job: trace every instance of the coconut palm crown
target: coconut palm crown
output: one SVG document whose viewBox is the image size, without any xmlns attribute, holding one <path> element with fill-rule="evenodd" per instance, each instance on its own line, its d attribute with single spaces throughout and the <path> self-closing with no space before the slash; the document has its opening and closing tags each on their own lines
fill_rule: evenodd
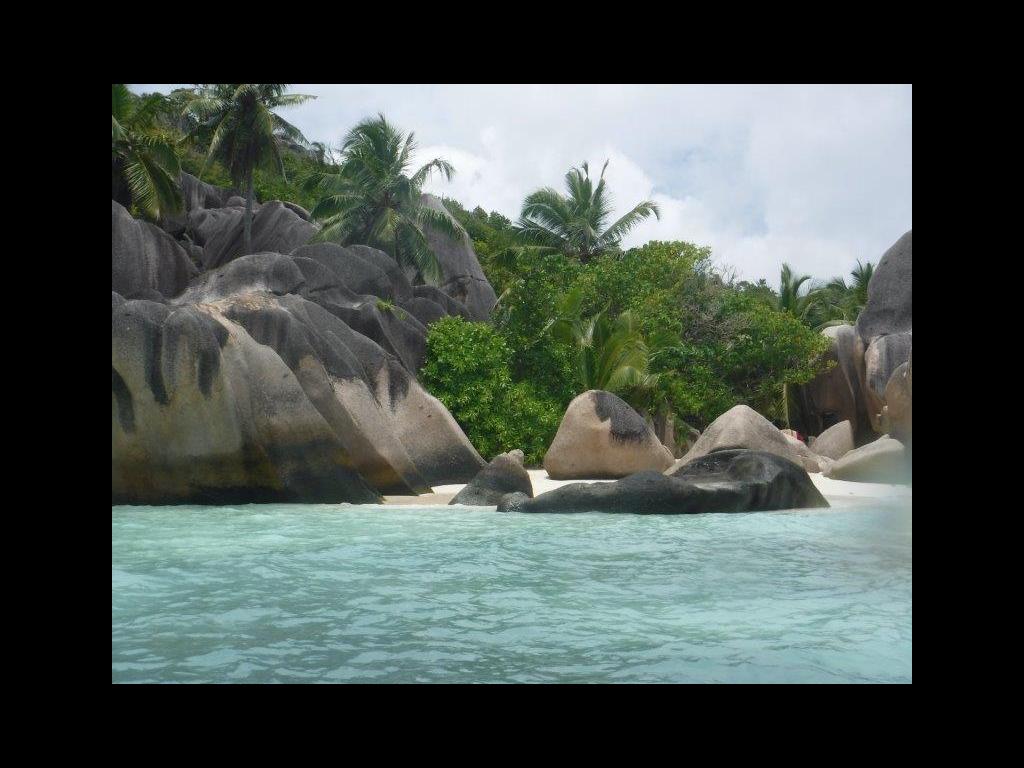
<svg viewBox="0 0 1024 768">
<path fill-rule="evenodd" d="M 649 200 L 640 203 L 612 224 L 607 225 L 612 213 L 612 202 L 603 176 L 608 164 L 606 160 L 596 185 L 590 180 L 588 163 L 570 169 L 565 178 L 567 194 L 564 196 L 551 187 L 538 190 L 528 196 L 524 202 L 516 229 L 522 241 L 536 248 L 560 252 L 586 263 L 602 253 L 619 251 L 623 237 L 651 214 L 660 219 L 660 212 L 656 203 Z"/>
<path fill-rule="evenodd" d="M 403 133 L 380 114 L 376 117 L 364 119 L 347 134 L 340 148 L 340 162 L 329 164 L 308 175 L 304 181 L 305 188 L 321 195 L 310 215 L 324 225 L 317 238 L 345 245 L 364 244 L 387 252 L 417 280 L 436 284 L 441 278 L 440 265 L 427 237 L 429 231 L 433 230 L 454 238 L 464 237 L 464 228 L 442 207 L 429 206 L 423 199 L 422 188 L 432 173 L 438 172 L 449 181 L 456 171 L 445 159 L 433 158 L 410 174 L 416 149 L 415 134 Z"/>
</svg>

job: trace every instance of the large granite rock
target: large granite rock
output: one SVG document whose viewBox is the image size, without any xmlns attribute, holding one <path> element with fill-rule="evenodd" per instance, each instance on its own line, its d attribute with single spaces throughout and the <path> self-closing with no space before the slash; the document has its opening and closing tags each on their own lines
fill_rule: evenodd
<svg viewBox="0 0 1024 768">
<path fill-rule="evenodd" d="M 856 327 L 865 345 L 869 346 L 876 337 L 912 330 L 912 230 L 906 233 L 886 251 L 874 272 L 868 286 L 868 302 L 858 317 Z"/>
<path fill-rule="evenodd" d="M 867 439 L 872 434 L 862 390 L 863 348 L 859 337 L 854 327 L 849 325 L 824 328 L 822 334 L 831 339 L 830 349 L 826 353 L 826 360 L 833 362 L 833 367 L 818 376 L 800 389 L 806 418 L 810 420 L 804 427 L 809 433 L 820 433 L 834 424 L 843 421 L 850 421 L 856 438 Z"/>
<path fill-rule="evenodd" d="M 601 512 L 647 514 L 691 514 L 709 512 L 740 512 L 829 506 L 801 466 L 775 455 L 759 451 L 731 450 L 716 452 L 700 458 L 670 475 L 646 470 L 612 483 L 574 483 L 528 500 L 517 494 L 505 495 L 497 507 L 499 512 L 551 512 L 556 513 Z"/>
<path fill-rule="evenodd" d="M 271 348 L 258 344 L 238 325 L 225 321 L 215 310 L 193 306 L 173 307 L 146 301 L 128 301 L 112 306 L 112 504 L 243 503 L 284 501 L 373 503 L 380 497 L 359 475 L 336 435 L 304 394 L 294 375 Z"/>
<path fill-rule="evenodd" d="M 173 297 L 181 293 L 198 271 L 183 248 L 163 230 L 152 224 L 136 219 L 116 201 L 112 201 L 112 290 L 128 298 L 155 297 L 153 296 Z"/>
<path fill-rule="evenodd" d="M 912 441 L 912 376 L 911 361 L 909 360 L 895 369 L 885 389 L 884 396 L 885 405 L 883 422 L 885 427 L 892 437 L 902 442 L 909 448 Z"/>
<path fill-rule="evenodd" d="M 199 209 L 188 214 L 189 225 L 195 243 L 203 248 L 204 269 L 214 269 L 244 255 L 244 208 L 242 204 L 215 209 Z M 251 236 L 253 253 L 268 251 L 288 253 L 309 241 L 319 229 L 318 225 L 302 218 L 292 210 L 279 201 L 273 201 L 259 206 L 253 216 Z"/>
<path fill-rule="evenodd" d="M 866 403 L 872 426 L 876 432 L 884 431 L 881 419 L 881 413 L 886 404 L 885 391 L 895 371 L 909 360 L 912 347 L 912 330 L 876 337 L 868 346 L 864 355 L 864 372 Z"/>
<path fill-rule="evenodd" d="M 766 452 L 779 456 L 802 466 L 808 471 L 819 472 L 820 468 L 807 448 L 796 445 L 800 441 L 790 441 L 768 420 L 746 405 L 737 405 L 720 416 L 708 426 L 686 454 L 672 465 L 669 473 L 674 473 L 686 465 L 712 452 L 740 448 Z"/>
<path fill-rule="evenodd" d="M 673 457 L 670 451 L 663 446 L 649 425 L 626 403 L 612 393 L 598 390 L 590 390 L 576 397 L 569 405 L 553 441 L 544 458 L 544 467 L 552 479 L 566 479 L 587 478 L 592 479 L 619 478 L 644 470 L 662 471 L 672 464 Z"/>
<path fill-rule="evenodd" d="M 832 479 L 863 482 L 901 484 L 910 482 L 911 468 L 903 444 L 896 440 L 887 436 L 882 436 L 873 442 L 849 452 L 831 466 L 825 474 Z"/>
<path fill-rule="evenodd" d="M 301 294 L 323 306 L 359 332 L 365 335 L 396 356 L 411 373 L 416 374 L 425 362 L 427 327 L 409 310 L 394 303 L 404 296 L 408 302 L 416 300 L 393 260 L 382 252 L 356 246 L 345 248 L 331 243 L 316 243 L 296 249 L 292 256 L 306 278 Z M 372 261 L 366 258 L 372 253 Z"/>
<path fill-rule="evenodd" d="M 183 210 L 175 214 L 163 217 L 160 222 L 160 227 L 176 238 L 181 237 L 186 232 L 188 225 L 188 212 L 209 208 L 221 208 L 225 206 L 230 198 L 238 194 L 237 189 L 220 187 L 207 183 L 188 173 L 182 172 L 180 176 L 180 182 L 183 204 Z"/>
<path fill-rule="evenodd" d="M 811 439 L 808 447 L 816 454 L 833 460 L 837 460 L 850 451 L 854 449 L 855 444 L 852 426 L 849 420 L 845 420 L 829 428 L 816 437 Z"/>
<path fill-rule="evenodd" d="M 464 231 L 460 238 L 454 239 L 443 233 L 427 227 L 425 231 L 428 243 L 438 259 L 442 274 L 440 289 L 464 305 L 468 310 L 473 320 L 482 321 L 487 320 L 498 298 L 480 266 L 468 235 Z M 424 194 L 420 200 L 426 207 L 448 213 L 440 200 L 432 195 Z"/>
<path fill-rule="evenodd" d="M 523 455 L 521 450 L 498 455 L 465 486 L 449 503 L 476 506 L 496 506 L 505 494 L 520 493 L 529 498 L 533 497 L 532 484 L 528 473 L 523 465 Z"/>
</svg>

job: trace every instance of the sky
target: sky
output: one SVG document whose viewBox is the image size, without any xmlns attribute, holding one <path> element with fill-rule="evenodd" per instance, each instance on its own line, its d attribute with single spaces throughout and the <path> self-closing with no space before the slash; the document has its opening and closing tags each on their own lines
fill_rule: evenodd
<svg viewBox="0 0 1024 768">
<path fill-rule="evenodd" d="M 416 132 L 418 165 L 440 156 L 455 165 L 456 176 L 449 182 L 435 175 L 424 190 L 517 219 L 524 196 L 545 185 L 564 191 L 565 172 L 587 160 L 594 176 L 609 159 L 605 177 L 618 216 L 646 198 L 659 203 L 661 219 L 649 218 L 622 243 L 626 248 L 652 240 L 684 240 L 712 247 L 716 263 L 741 279 L 777 281 L 782 262 L 822 280 L 849 273 L 858 260 L 878 262 L 885 250 L 912 226 L 912 86 L 450 85 L 348 85 L 294 84 L 290 92 L 316 95 L 316 100 L 280 111 L 310 139 L 336 145 L 355 122 L 381 112 L 402 130 Z M 168 91 L 176 85 L 133 84 L 134 92 Z"/>
</svg>

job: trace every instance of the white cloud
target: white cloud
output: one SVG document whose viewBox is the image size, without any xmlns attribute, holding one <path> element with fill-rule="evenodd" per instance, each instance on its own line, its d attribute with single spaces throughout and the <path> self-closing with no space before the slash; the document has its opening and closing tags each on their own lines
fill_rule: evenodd
<svg viewBox="0 0 1024 768">
<path fill-rule="evenodd" d="M 733 265 L 743 278 L 776 281 L 782 261 L 822 279 L 848 272 L 857 259 L 877 261 L 886 248 L 912 226 L 912 90 L 910 86 L 443 86 L 359 86 L 295 85 L 293 91 L 318 95 L 317 100 L 288 111 L 288 117 L 312 139 L 337 142 L 357 120 L 381 111 L 403 129 L 416 131 L 422 161 L 441 155 L 453 163 L 458 173 L 450 184 L 435 176 L 428 189 L 516 219 L 523 197 L 541 185 L 562 189 L 565 171 L 586 159 L 596 174 L 607 157 L 611 160 L 606 175 L 619 215 L 642 199 L 655 199 L 661 207 L 661 221 L 646 220 L 627 240 L 627 246 L 653 239 L 684 239 L 713 247 L 717 261 Z M 155 86 L 133 86 L 137 91 L 154 90 Z"/>
</svg>

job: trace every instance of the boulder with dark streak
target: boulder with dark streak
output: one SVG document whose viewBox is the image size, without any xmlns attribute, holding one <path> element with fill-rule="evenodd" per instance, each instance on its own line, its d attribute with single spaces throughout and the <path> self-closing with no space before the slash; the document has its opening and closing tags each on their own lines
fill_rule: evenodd
<svg viewBox="0 0 1024 768">
<path fill-rule="evenodd" d="M 619 397 L 606 391 L 590 390 L 575 398 L 569 405 L 556 434 L 544 457 L 544 467 L 552 479 L 569 479 L 586 478 L 593 479 L 618 478 L 644 470 L 664 470 L 672 464 L 673 456 L 642 417 Z"/>
</svg>

